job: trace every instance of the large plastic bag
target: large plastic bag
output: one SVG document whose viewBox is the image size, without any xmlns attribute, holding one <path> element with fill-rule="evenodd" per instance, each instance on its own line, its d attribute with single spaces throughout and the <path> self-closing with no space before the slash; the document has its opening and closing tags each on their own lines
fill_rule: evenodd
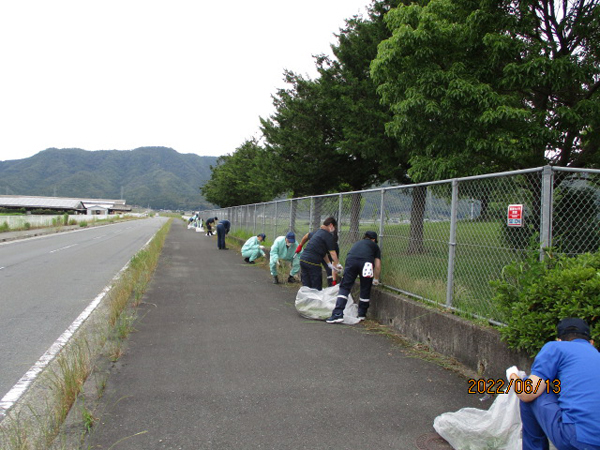
<svg viewBox="0 0 600 450">
<path fill-rule="evenodd" d="M 519 400 L 512 388 L 508 394 L 498 394 L 488 410 L 473 408 L 464 408 L 454 412 L 444 413 L 434 419 L 434 429 L 442 437 L 456 450 L 518 450 L 522 449 L 521 438 L 521 424 L 519 404 Z"/>
<path fill-rule="evenodd" d="M 296 297 L 295 304 L 297 311 L 305 318 L 320 320 L 325 320 L 330 317 L 337 301 L 337 296 L 339 292 L 339 285 L 328 287 L 320 291 L 303 286 L 299 290 Z M 355 324 L 359 322 L 358 317 L 358 307 L 352 299 L 351 295 L 348 295 L 348 301 L 344 311 L 344 324 Z"/>
</svg>

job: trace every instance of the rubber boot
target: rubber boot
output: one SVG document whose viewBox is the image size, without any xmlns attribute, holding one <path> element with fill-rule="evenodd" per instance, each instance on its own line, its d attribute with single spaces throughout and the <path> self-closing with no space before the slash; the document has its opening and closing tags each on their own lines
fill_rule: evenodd
<svg viewBox="0 0 600 450">
<path fill-rule="evenodd" d="M 273 275 L 273 284 L 279 284 L 278 278 L 276 274 L 274 277 Z"/>
</svg>

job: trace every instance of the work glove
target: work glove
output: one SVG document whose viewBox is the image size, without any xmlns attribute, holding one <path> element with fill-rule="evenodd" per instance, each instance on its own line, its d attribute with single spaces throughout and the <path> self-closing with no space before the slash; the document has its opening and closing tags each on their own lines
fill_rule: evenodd
<svg viewBox="0 0 600 450">
<path fill-rule="evenodd" d="M 373 279 L 373 280 L 372 284 L 376 286 L 379 285 L 379 280 L 377 279 Z"/>
<path fill-rule="evenodd" d="M 261 245 L 258 247 L 262 250 L 266 249 L 265 248 L 265 246 Z"/>
<path fill-rule="evenodd" d="M 341 273 L 343 271 L 343 267 L 342 265 L 338 263 L 336 267 L 335 268 L 335 269 L 337 273 Z"/>
<path fill-rule="evenodd" d="M 296 250 L 295 251 L 296 254 L 300 253 L 302 250 L 302 245 L 298 245 Z"/>
<path fill-rule="evenodd" d="M 333 272 L 334 268 L 333 266 L 332 263 L 327 263 L 327 267 L 331 269 Z"/>
</svg>

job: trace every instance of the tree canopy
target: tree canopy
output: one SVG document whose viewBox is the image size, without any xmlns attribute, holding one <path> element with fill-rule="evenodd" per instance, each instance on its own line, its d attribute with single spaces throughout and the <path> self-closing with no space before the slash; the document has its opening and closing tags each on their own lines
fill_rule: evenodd
<svg viewBox="0 0 600 450">
<path fill-rule="evenodd" d="M 262 202 L 272 200 L 277 192 L 269 183 L 264 182 L 269 176 L 263 165 L 266 157 L 264 149 L 260 147 L 255 140 L 247 140 L 232 154 L 219 157 L 216 166 L 211 166 L 212 174 L 211 179 L 205 184 L 200 189 L 206 200 L 221 207 L 225 207 Z"/>
<path fill-rule="evenodd" d="M 388 107 L 381 104 L 369 70 L 370 65 L 377 52 L 377 46 L 382 38 L 389 36 L 383 17 L 386 11 L 398 1 L 387 1 L 374 2 L 369 12 L 369 18 L 354 17 L 348 20 L 338 36 L 338 43 L 332 46 L 333 56 L 319 55 L 315 58 L 318 76 L 314 81 L 288 71 L 285 75 L 285 80 L 289 87 L 278 91 L 274 99 L 275 113 L 267 119 L 261 119 L 261 128 L 266 141 L 266 148 L 272 156 L 274 173 L 282 177 L 295 195 L 308 195 L 321 194 L 334 190 L 360 190 L 380 182 L 390 180 L 400 181 L 405 179 L 407 158 L 398 148 L 396 140 L 385 135 L 385 123 L 391 119 Z"/>
<path fill-rule="evenodd" d="M 394 117 L 386 126 L 387 133 L 397 139 L 402 152 L 410 152 L 410 173 L 414 180 L 419 181 L 538 166 L 550 163 L 565 166 L 589 166 L 597 163 L 600 122 L 599 78 L 600 16 L 596 0 L 579 0 L 574 2 L 461 0 L 432 0 L 428 2 L 400 5 L 385 16 L 393 36 L 381 42 L 371 70 L 383 102 L 390 107 Z"/>
</svg>

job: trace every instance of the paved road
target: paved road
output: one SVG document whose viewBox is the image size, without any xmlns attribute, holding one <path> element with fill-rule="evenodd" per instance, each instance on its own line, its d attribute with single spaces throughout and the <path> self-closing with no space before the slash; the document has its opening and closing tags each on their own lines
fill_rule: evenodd
<svg viewBox="0 0 600 450">
<path fill-rule="evenodd" d="M 16 240 L 0 243 L 0 333 L 0 400 L 23 375 L 27 372 L 135 254 L 156 232 L 167 218 L 156 218 L 131 221 L 26 239 Z M 17 238 L 19 233 L 9 233 Z"/>
<path fill-rule="evenodd" d="M 482 407 L 478 398 L 467 394 L 468 384 L 465 379 L 434 364 L 411 356 L 382 334 L 369 334 L 364 326 L 331 325 L 302 318 L 293 307 L 297 288 L 271 284 L 271 277 L 265 267 L 244 264 L 238 250 L 217 250 L 216 240 L 173 223 L 156 274 L 145 295 L 136 332 L 129 337 L 129 349 L 111 371 L 102 401 L 105 410 L 86 445 L 85 449 L 220 449 L 447 449 L 434 435 L 432 424 L 438 414 L 468 406 Z"/>
</svg>

